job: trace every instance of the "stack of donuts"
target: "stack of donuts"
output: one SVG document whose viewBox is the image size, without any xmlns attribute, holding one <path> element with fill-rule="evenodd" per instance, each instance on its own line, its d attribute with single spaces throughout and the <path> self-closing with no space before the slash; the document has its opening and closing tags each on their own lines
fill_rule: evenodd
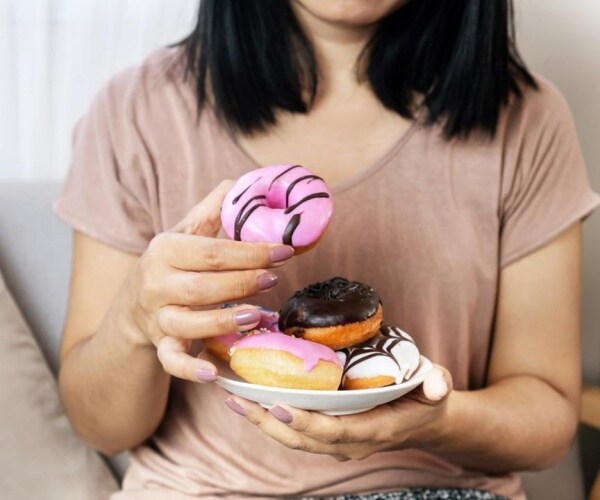
<svg viewBox="0 0 600 500">
<path fill-rule="evenodd" d="M 336 277 L 325 281 L 312 284 L 298 291 L 283 304 L 279 312 L 260 309 L 261 321 L 252 331 L 237 332 L 205 340 L 205 346 L 209 351 L 229 363 L 233 371 L 249 383 L 295 389 L 327 390 L 376 388 L 404 382 L 411 377 L 419 365 L 420 355 L 413 339 L 399 328 L 383 325 L 383 307 L 377 292 L 367 284 Z M 240 178 L 225 198 L 221 213 L 223 227 L 230 238 L 243 241 L 284 243 L 295 247 L 297 253 L 309 249 L 319 241 L 330 221 L 333 211 L 332 195 L 324 181 L 299 165 L 276 165 L 251 171 Z"/>
<path fill-rule="evenodd" d="M 419 351 L 411 337 L 400 329 L 382 324 L 383 310 L 378 294 L 367 285 L 337 277 L 326 281 L 313 284 L 297 292 L 284 303 L 279 313 L 260 308 L 262 319 L 256 328 L 248 332 L 238 332 L 208 339 L 205 343 L 208 350 L 229 363 L 233 371 L 246 381 L 255 384 L 298 389 L 327 390 L 376 388 L 404 382 L 412 376 L 419 364 Z"/>
</svg>

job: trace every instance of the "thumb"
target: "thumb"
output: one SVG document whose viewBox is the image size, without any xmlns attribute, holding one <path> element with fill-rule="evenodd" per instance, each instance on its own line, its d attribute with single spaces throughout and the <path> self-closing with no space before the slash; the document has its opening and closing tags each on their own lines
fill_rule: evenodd
<svg viewBox="0 0 600 500">
<path fill-rule="evenodd" d="M 413 399 L 425 404 L 436 405 L 444 401 L 453 389 L 453 383 L 451 374 L 447 369 L 435 363 L 433 367 L 427 374 L 422 385 L 413 391 L 409 396 Z"/>
<path fill-rule="evenodd" d="M 221 226 L 220 213 L 222 204 L 225 196 L 234 184 L 234 180 L 224 180 L 199 203 L 192 208 L 184 218 L 171 229 L 171 231 L 194 235 L 213 237 L 217 234 Z"/>
</svg>

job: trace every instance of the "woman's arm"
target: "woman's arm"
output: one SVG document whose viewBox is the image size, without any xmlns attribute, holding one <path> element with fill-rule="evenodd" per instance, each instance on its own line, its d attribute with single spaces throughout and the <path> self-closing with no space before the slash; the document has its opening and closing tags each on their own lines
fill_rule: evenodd
<svg viewBox="0 0 600 500">
<path fill-rule="evenodd" d="M 448 373 L 438 367 L 430 372 L 420 392 L 362 414 L 339 417 L 332 417 L 279 405 L 267 412 L 257 405 L 236 397 L 230 399 L 228 405 L 286 446 L 311 452 L 331 455 L 341 460 L 365 458 L 376 452 L 417 447 L 431 451 L 469 468 L 495 473 L 548 467 L 558 461 L 570 444 L 577 426 L 577 411 L 580 388 L 580 279 L 581 225 L 576 224 L 546 246 L 501 270 L 496 325 L 491 354 L 488 387 L 475 391 L 452 391 L 452 382 Z"/>
<path fill-rule="evenodd" d="M 170 377 L 162 368 L 152 344 L 140 342 L 136 337 L 139 333 L 128 320 L 122 298 L 116 298 L 124 283 L 138 262 L 139 257 L 119 251 L 75 231 L 74 235 L 72 271 L 69 305 L 61 349 L 61 361 L 59 383 L 62 400 L 73 427 L 90 444 L 108 454 L 117 453 L 143 440 L 159 423 L 165 408 Z"/>
<path fill-rule="evenodd" d="M 462 464 L 491 471 L 521 470 L 547 467 L 557 462 L 567 449 L 577 428 L 581 370 L 580 337 L 581 271 L 581 224 L 576 224 L 545 247 L 506 267 L 501 274 L 496 321 L 487 388 L 471 392 L 456 391 L 448 399 L 448 415 L 439 441 L 428 445 Z"/>
<path fill-rule="evenodd" d="M 224 182 L 201 203 L 172 231 L 156 236 L 142 256 L 132 256 L 111 248 L 79 233 L 74 237 L 74 255 L 69 307 L 61 351 L 60 390 L 65 409 L 75 430 L 91 445 L 106 453 L 113 454 L 139 444 L 155 430 L 164 415 L 171 375 L 194 382 L 215 380 L 215 367 L 206 361 L 195 358 L 187 353 L 192 340 L 250 328 L 258 323 L 261 314 L 252 306 L 223 309 L 200 307 L 238 300 L 269 289 L 276 283 L 276 277 L 264 269 L 280 265 L 293 255 L 291 247 L 213 239 L 219 228 L 219 215 L 222 199 L 230 186 Z"/>
</svg>

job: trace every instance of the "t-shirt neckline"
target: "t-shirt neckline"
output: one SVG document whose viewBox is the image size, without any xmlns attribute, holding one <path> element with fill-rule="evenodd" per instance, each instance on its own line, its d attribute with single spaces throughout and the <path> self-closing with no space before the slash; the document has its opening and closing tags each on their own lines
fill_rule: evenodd
<svg viewBox="0 0 600 500">
<path fill-rule="evenodd" d="M 412 136 L 418 127 L 417 120 L 413 119 L 409 125 L 389 147 L 386 151 L 368 165 L 346 179 L 330 187 L 331 191 L 336 194 L 343 192 L 358 184 L 365 179 L 381 168 L 402 149 Z M 251 169 L 261 168 L 263 166 L 252 157 L 239 143 L 231 131 L 221 124 L 212 105 L 207 105 L 209 112 L 214 123 L 217 123 L 227 141 L 229 141 L 235 152 L 248 164 Z"/>
</svg>

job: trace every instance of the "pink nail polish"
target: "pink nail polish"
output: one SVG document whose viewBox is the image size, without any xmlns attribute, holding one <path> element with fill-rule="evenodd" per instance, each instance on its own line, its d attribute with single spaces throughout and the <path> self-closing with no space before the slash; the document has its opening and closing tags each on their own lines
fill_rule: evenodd
<svg viewBox="0 0 600 500">
<path fill-rule="evenodd" d="M 238 311 L 234 314 L 234 322 L 239 326 L 245 326 L 259 322 L 261 318 L 260 312 L 256 309 L 246 309 Z"/>
<path fill-rule="evenodd" d="M 294 248 L 290 246 L 282 246 L 280 247 L 272 248 L 269 253 L 269 257 L 272 263 L 284 261 L 290 258 L 294 255 Z"/>
<path fill-rule="evenodd" d="M 215 381 L 217 377 L 216 376 L 215 372 L 209 369 L 197 369 L 195 373 L 198 380 L 204 382 L 210 382 Z"/>
<path fill-rule="evenodd" d="M 272 406 L 269 411 L 272 415 L 281 422 L 285 424 L 290 424 L 293 419 L 292 415 L 286 410 L 279 406 Z"/>
<path fill-rule="evenodd" d="M 234 412 L 238 414 L 238 415 L 245 416 L 245 411 L 243 407 L 233 399 L 227 399 L 226 401 L 225 399 L 225 404 Z"/>
<path fill-rule="evenodd" d="M 273 287 L 277 284 L 278 278 L 275 274 L 266 272 L 258 276 L 257 281 L 259 290 L 263 291 L 269 289 Z"/>
</svg>

